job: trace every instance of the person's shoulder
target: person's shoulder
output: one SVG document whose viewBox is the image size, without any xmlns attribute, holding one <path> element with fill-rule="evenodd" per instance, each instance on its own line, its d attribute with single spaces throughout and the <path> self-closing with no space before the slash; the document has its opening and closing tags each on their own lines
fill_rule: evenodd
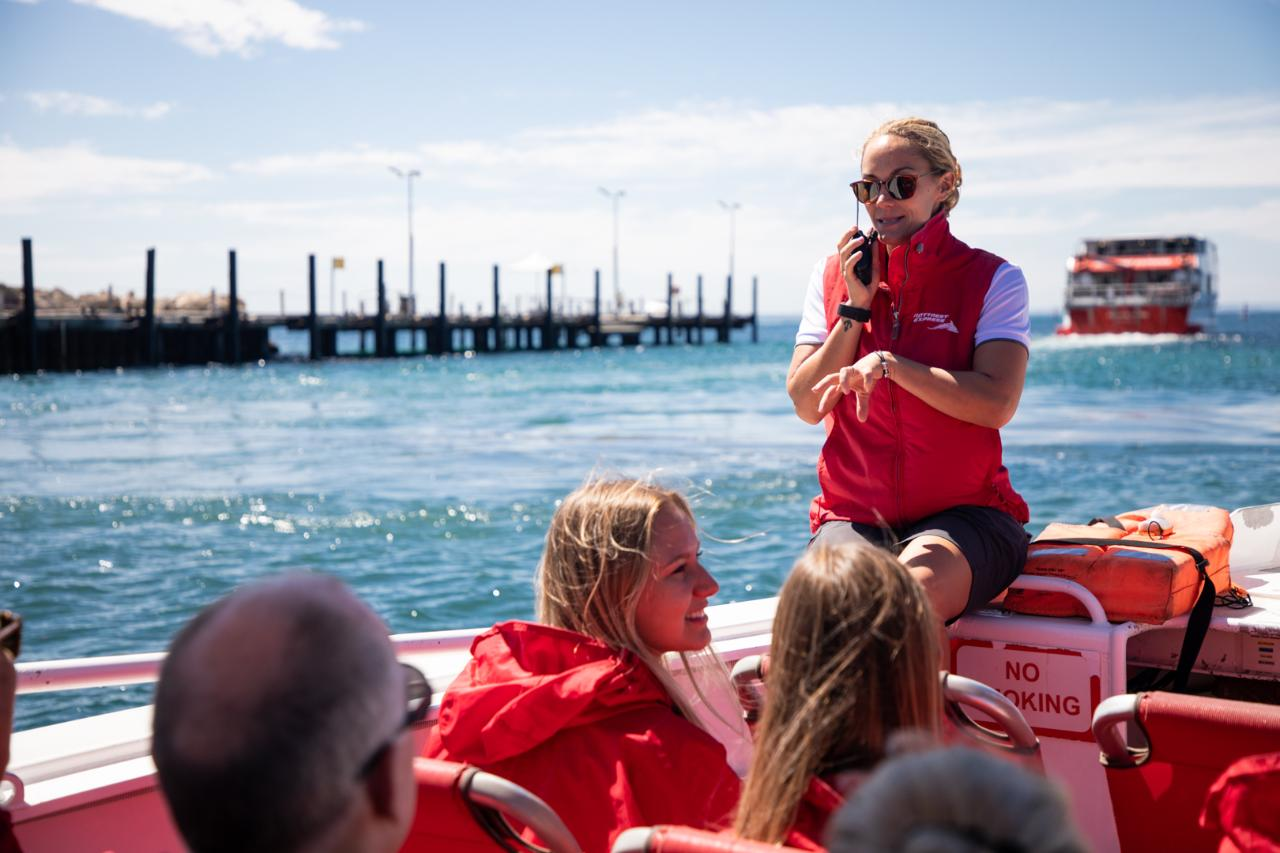
<svg viewBox="0 0 1280 853">
<path fill-rule="evenodd" d="M 682 716 L 669 704 L 653 701 L 628 708 L 602 721 L 621 735 L 640 739 L 657 744 L 681 741 L 696 743 L 706 740 L 715 743 L 719 743 L 703 730 Z"/>
<path fill-rule="evenodd" d="M 670 756 L 670 760 L 682 765 L 701 766 L 709 761 L 727 767 L 727 754 L 724 746 L 714 737 L 676 712 L 671 706 L 655 703 L 636 706 L 599 722 L 610 730 L 611 734 L 626 744 L 625 750 L 634 755 L 654 754 Z"/>
</svg>

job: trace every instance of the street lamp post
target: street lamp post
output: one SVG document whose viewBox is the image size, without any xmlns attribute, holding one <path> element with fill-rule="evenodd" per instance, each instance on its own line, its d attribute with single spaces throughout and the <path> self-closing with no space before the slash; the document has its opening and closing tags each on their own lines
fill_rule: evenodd
<svg viewBox="0 0 1280 853">
<path fill-rule="evenodd" d="M 613 224 L 613 281 L 615 301 L 615 313 L 620 313 L 622 306 L 622 298 L 619 281 L 619 201 L 625 194 L 624 190 L 611 191 L 603 187 L 598 187 L 598 191 L 612 202 Z"/>
<path fill-rule="evenodd" d="M 408 265 L 409 305 L 411 314 L 416 314 L 416 302 L 414 288 L 414 244 L 413 221 L 413 200 L 412 179 L 420 176 L 420 171 L 416 169 L 410 170 L 402 170 L 394 166 L 389 166 L 390 171 L 397 176 L 406 180 L 408 195 Z"/>
<path fill-rule="evenodd" d="M 735 246 L 736 215 L 736 211 L 741 208 L 741 204 L 737 202 L 727 202 L 721 199 L 718 203 L 724 209 L 729 212 L 730 220 L 729 265 L 729 277 L 732 281 L 734 274 Z"/>
</svg>

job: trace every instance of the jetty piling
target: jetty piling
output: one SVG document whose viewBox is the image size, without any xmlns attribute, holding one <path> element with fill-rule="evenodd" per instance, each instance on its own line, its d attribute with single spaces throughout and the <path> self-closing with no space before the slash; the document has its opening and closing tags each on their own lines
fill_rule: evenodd
<svg viewBox="0 0 1280 853">
<path fill-rule="evenodd" d="M 723 315 L 717 329 L 717 342 L 722 343 L 728 343 L 730 339 L 730 334 L 732 318 L 731 312 L 733 279 L 731 274 L 726 277 L 726 290 L 724 300 Z"/>
<path fill-rule="evenodd" d="M 549 268 L 546 273 L 546 286 L 545 319 L 540 338 L 540 350 L 550 350 L 553 345 L 553 314 L 552 291 L 553 269 Z"/>
<path fill-rule="evenodd" d="M 436 320 L 436 340 L 433 348 L 429 343 L 428 350 L 436 354 L 442 354 L 452 352 L 452 336 L 448 321 L 447 309 L 446 264 L 443 260 L 439 264 L 439 305 Z"/>
<path fill-rule="evenodd" d="M 504 333 L 502 327 L 500 292 L 500 268 L 498 264 L 492 266 L 493 280 L 492 350 L 500 352 L 504 350 Z"/>
<path fill-rule="evenodd" d="M 384 275 L 384 261 L 380 258 L 377 262 L 377 312 L 374 319 L 374 349 L 377 357 L 382 358 L 388 356 L 386 345 L 386 299 Z"/>
<path fill-rule="evenodd" d="M 309 334 L 309 359 L 318 361 L 320 354 L 316 297 L 316 281 L 315 254 L 308 254 L 308 283 L 309 305 L 307 320 L 307 327 Z"/>
<path fill-rule="evenodd" d="M 592 324 L 590 335 L 590 346 L 601 346 L 604 342 L 601 324 L 601 272 L 597 268 L 594 272 L 594 294 Z"/>
<path fill-rule="evenodd" d="M 236 364 L 267 359 L 276 354 L 268 333 L 276 328 L 307 332 L 307 360 L 337 357 L 339 336 L 353 332 L 359 341 L 343 354 L 390 358 L 402 354 L 445 354 L 461 351 L 547 351 L 585 346 L 637 346 L 651 335 L 654 345 L 704 342 L 707 329 L 713 329 L 719 341 L 728 343 L 732 330 L 752 325 L 752 341 L 757 341 L 758 278 L 752 278 L 752 315 L 706 315 L 702 274 L 697 276 L 697 312 L 688 316 L 679 311 L 674 273 L 667 273 L 665 311 L 644 312 L 638 304 L 607 310 L 599 270 L 594 270 L 592 301 L 572 300 L 562 291 L 558 309 L 554 300 L 555 275 L 565 276 L 561 266 L 546 270 L 544 301 L 522 309 L 517 295 L 514 312 L 503 310 L 499 265 L 492 266 L 493 316 L 486 316 L 482 305 L 475 313 L 449 312 L 446 263 L 440 261 L 439 306 L 434 315 L 418 315 L 407 300 L 395 314 L 388 303 L 383 260 L 377 262 L 377 312 L 366 316 L 362 299 L 359 314 L 319 314 L 314 252 L 307 256 L 307 308 L 301 315 L 284 314 L 284 291 L 280 291 L 281 311 L 276 315 L 240 313 L 238 251 L 228 249 L 229 306 L 221 308 L 216 288 L 210 288 L 209 302 L 183 307 L 158 299 L 155 247 L 146 249 L 145 304 L 121 303 L 108 290 L 106 303 L 90 300 L 38 310 L 32 238 L 23 238 L 23 304 L 0 311 L 0 373 L 112 368 L 164 364 Z M 732 280 L 726 280 L 725 311 L 732 306 Z"/>
<path fill-rule="evenodd" d="M 24 299 L 21 328 L 26 340 L 25 367 L 27 372 L 37 372 L 40 366 L 36 322 L 36 308 L 32 245 L 32 238 L 22 238 L 23 269 L 23 287 Z"/>
<path fill-rule="evenodd" d="M 240 361 L 240 339 L 237 280 L 236 251 L 232 248 L 229 252 L 229 308 L 227 316 L 227 344 L 226 351 L 228 364 L 238 365 Z"/>
<path fill-rule="evenodd" d="M 698 273 L 697 280 L 697 291 L 696 322 L 695 327 L 697 331 L 698 344 L 704 343 L 703 310 L 703 276 Z"/>
<path fill-rule="evenodd" d="M 153 246 L 146 251 L 145 296 L 145 305 L 142 332 L 142 363 L 153 367 L 159 363 L 159 354 L 157 344 L 156 309 L 155 302 L 155 250 Z"/>
<path fill-rule="evenodd" d="M 752 280 L 752 301 L 751 324 L 751 337 L 752 343 L 758 343 L 758 277 L 753 275 Z"/>
</svg>

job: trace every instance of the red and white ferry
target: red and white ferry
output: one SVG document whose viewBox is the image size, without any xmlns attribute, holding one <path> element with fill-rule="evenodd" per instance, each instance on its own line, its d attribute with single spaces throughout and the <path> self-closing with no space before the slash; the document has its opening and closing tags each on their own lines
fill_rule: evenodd
<svg viewBox="0 0 1280 853">
<path fill-rule="evenodd" d="M 1140 333 L 1194 334 L 1213 325 L 1217 302 L 1217 251 L 1211 240 L 1193 236 L 1154 237 L 1086 240 L 1082 250 L 1069 260 L 1063 323 L 1057 330 L 1059 334 Z"/>
<path fill-rule="evenodd" d="M 1082 604 L 1083 618 L 1020 615 L 992 606 L 951 625 L 951 673 L 944 676 L 950 716 L 976 736 L 1030 758 L 1067 789 L 1079 826 L 1096 852 L 1161 850 L 1216 851 L 1219 837 L 1196 826 L 1207 789 L 1222 770 L 1243 756 L 1280 751 L 1280 503 L 1232 511 L 1231 579 L 1251 596 L 1251 606 L 1215 609 L 1193 667 L 1205 689 L 1198 694 L 1129 693 L 1129 679 L 1142 668 L 1174 669 L 1189 620 L 1183 615 L 1159 624 L 1110 621 L 1098 599 L 1084 586 L 1063 578 L 1022 576 L 1014 587 L 1069 594 Z M 149 750 L 152 708 L 142 707 L 20 732 L 13 736 L 11 764 L 0 793 L 27 853 L 184 850 L 161 799 Z M 144 683 L 156 679 L 162 654 L 142 654 L 60 661 L 20 661 L 19 693 Z M 768 650 L 776 598 L 708 607 L 715 646 L 731 666 Z M 482 628 L 394 636 L 401 657 L 422 669 L 441 694 L 468 659 L 471 640 Z M 575 850 L 554 815 L 538 815 L 539 805 L 490 774 L 477 774 L 467 797 L 508 812 L 538 832 L 552 850 Z M 634 830 L 620 839 L 614 851 L 761 849 L 727 844 L 725 839 L 662 847 L 664 831 Z M 437 807 L 422 808 L 407 850 L 460 849 L 442 826 L 446 816 Z M 419 767 L 420 805 L 429 774 Z M 434 718 L 434 712 L 416 733 L 420 744 Z"/>
</svg>

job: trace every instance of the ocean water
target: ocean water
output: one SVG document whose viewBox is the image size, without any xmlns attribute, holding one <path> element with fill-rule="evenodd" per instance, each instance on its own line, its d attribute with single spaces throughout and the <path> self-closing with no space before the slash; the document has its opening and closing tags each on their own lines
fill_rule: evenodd
<svg viewBox="0 0 1280 853">
<path fill-rule="evenodd" d="M 532 574 L 555 503 L 592 473 L 653 476 L 690 494 L 702 528 L 706 563 L 721 582 L 720 602 L 772 595 L 807 540 L 807 507 L 817 487 L 814 466 L 823 432 L 795 418 L 783 385 L 796 322 L 763 322 L 758 345 L 743 334 L 730 344 L 401 359 L 149 370 L 0 378 L 0 606 L 20 612 L 25 619 L 23 660 L 162 650 L 176 629 L 199 609 L 246 580 L 290 569 L 324 570 L 344 578 L 398 632 L 477 626 L 532 614 Z M 1029 376 L 1018 415 L 1003 431 L 1006 463 L 1032 510 L 1032 532 L 1054 519 L 1079 520 L 1162 502 L 1197 502 L 1232 507 L 1280 501 L 1280 313 L 1253 312 L 1248 318 L 1223 313 L 1215 332 L 1197 337 L 1054 337 L 1054 317 L 1035 317 Z M 21 696 L 16 710 L 18 730 L 147 702 L 149 687 Z M 301 343 L 282 338 L 286 352 Z"/>
</svg>

